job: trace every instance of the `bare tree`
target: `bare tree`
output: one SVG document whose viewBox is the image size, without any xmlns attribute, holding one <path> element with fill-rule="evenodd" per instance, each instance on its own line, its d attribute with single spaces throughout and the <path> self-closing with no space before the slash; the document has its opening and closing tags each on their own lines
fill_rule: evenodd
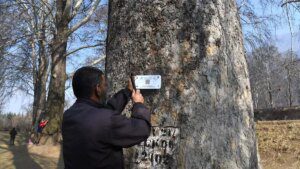
<svg viewBox="0 0 300 169">
<path fill-rule="evenodd" d="M 54 23 L 53 38 L 51 42 L 51 73 L 47 101 L 46 112 L 50 119 L 49 123 L 47 125 L 44 130 L 46 134 L 54 135 L 54 142 L 58 141 L 59 137 L 57 137 L 60 131 L 61 120 L 64 109 L 65 93 L 65 83 L 67 79 L 66 70 L 67 43 L 70 36 L 77 30 L 89 21 L 92 16 L 96 10 L 101 0 L 94 0 L 88 5 L 89 7 L 88 9 L 84 9 L 87 2 L 82 0 L 73 1 L 69 0 L 57 0 L 54 5 L 55 9 L 54 15 L 55 15 Z M 80 9 L 86 10 L 86 15 L 76 23 L 74 19 L 79 13 Z"/>
<path fill-rule="evenodd" d="M 9 8 L 9 6 L 5 3 L 6 2 L 1 0 L 0 3 L 0 56 L 0 112 L 2 108 L 2 107 L 7 101 L 7 96 L 10 96 L 13 92 L 13 90 L 15 83 L 9 83 L 13 81 L 11 81 L 11 75 L 9 71 L 10 67 L 9 62 L 8 52 L 9 54 L 9 48 L 17 42 L 12 38 L 16 37 L 19 33 L 18 31 L 15 31 L 17 26 L 18 25 L 16 20 L 18 20 L 19 19 L 12 20 L 17 17 L 14 10 Z"/>
<path fill-rule="evenodd" d="M 265 45 L 252 51 L 248 57 L 248 62 L 250 73 L 250 79 L 252 90 L 252 94 L 255 108 L 258 109 L 285 107 L 295 106 L 300 104 L 297 94 L 300 89 L 299 82 L 300 78 L 299 73 L 300 68 L 299 65 L 298 57 L 295 53 L 287 52 L 283 54 L 279 52 L 276 47 L 272 46 Z M 289 56 L 293 55 L 294 60 Z"/>
<path fill-rule="evenodd" d="M 237 0 L 239 14 L 243 30 L 243 34 L 245 43 L 245 48 L 247 51 L 251 51 L 251 50 L 270 42 L 270 40 L 272 40 L 271 28 L 276 26 L 279 25 L 279 21 L 280 17 L 276 14 L 268 13 L 264 13 L 262 14 L 257 12 L 257 4 L 261 4 L 262 8 L 267 8 L 269 4 L 265 4 L 265 0 L 260 3 L 256 1 L 246 0 Z M 256 5 L 252 4 L 256 3 Z"/>
<path fill-rule="evenodd" d="M 298 58 L 297 54 L 292 51 L 288 51 L 284 56 L 284 67 L 286 75 L 285 78 L 287 88 L 286 90 L 287 106 L 299 105 L 300 103 L 298 102 L 297 104 L 297 92 L 300 88 L 299 84 L 298 82 L 300 78 L 299 73 L 300 69 L 299 65 Z"/>
<path fill-rule="evenodd" d="M 66 60 L 81 51 L 86 49 L 93 48 L 101 49 L 104 45 L 103 40 L 106 37 L 101 35 L 106 28 L 106 18 L 102 16 L 106 9 L 106 5 L 99 5 L 100 0 L 89 1 L 87 0 L 79 0 L 75 1 L 69 0 L 59 0 L 55 1 L 45 0 L 16 0 L 12 1 L 4 1 L 2 4 L 11 9 L 15 10 L 18 20 L 19 27 L 17 27 L 18 33 L 9 39 L 16 44 L 12 47 L 17 50 L 10 51 L 8 59 L 10 69 L 8 70 L 12 75 L 10 81 L 16 83 L 15 90 L 23 90 L 33 97 L 33 124 L 37 124 L 39 116 L 42 112 L 53 118 L 45 130 L 49 134 L 53 134 L 53 131 L 57 132 L 59 128 L 54 129 L 53 124 L 57 127 L 61 126 L 57 117 L 61 116 L 63 109 L 60 107 L 64 105 L 63 97 L 65 90 L 64 86 L 66 74 Z M 46 109 L 46 96 L 48 88 L 48 107 L 55 107 Z M 55 105 L 59 104 L 61 112 L 57 112 Z M 102 36 L 96 37 L 94 35 L 95 33 Z M 94 11 L 98 10 L 96 15 Z M 51 63 L 51 69 L 48 68 Z"/>
<path fill-rule="evenodd" d="M 278 50 L 275 46 L 270 46 L 266 45 L 259 48 L 253 50 L 251 54 L 249 54 L 248 58 L 248 62 L 250 74 L 250 79 L 252 90 L 252 94 L 255 108 L 271 108 L 275 107 L 276 100 L 278 96 L 277 92 L 282 90 L 283 86 L 282 81 L 279 81 L 284 77 L 279 77 L 282 75 L 281 72 L 283 70 L 281 66 L 282 64 L 282 60 L 281 55 Z"/>
</svg>

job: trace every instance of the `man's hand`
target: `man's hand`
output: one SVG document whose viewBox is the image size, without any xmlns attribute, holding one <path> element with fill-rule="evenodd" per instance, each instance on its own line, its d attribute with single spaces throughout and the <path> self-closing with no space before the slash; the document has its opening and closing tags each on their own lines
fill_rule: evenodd
<svg viewBox="0 0 300 169">
<path fill-rule="evenodd" d="M 133 90 L 132 93 L 132 99 L 134 103 L 144 103 L 144 99 L 141 93 L 140 94 L 140 90 Z"/>
</svg>

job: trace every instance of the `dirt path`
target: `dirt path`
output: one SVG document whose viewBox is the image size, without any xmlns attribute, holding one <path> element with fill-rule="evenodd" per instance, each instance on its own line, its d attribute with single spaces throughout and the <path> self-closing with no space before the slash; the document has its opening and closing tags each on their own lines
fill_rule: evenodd
<svg viewBox="0 0 300 169">
<path fill-rule="evenodd" d="M 63 162 L 60 150 L 60 146 L 42 146 L 28 145 L 26 144 L 27 140 L 24 134 L 18 134 L 15 142 L 15 146 L 9 145 L 9 131 L 5 132 L 1 131 L 0 134 L 0 169 L 58 169 L 63 169 Z"/>
</svg>

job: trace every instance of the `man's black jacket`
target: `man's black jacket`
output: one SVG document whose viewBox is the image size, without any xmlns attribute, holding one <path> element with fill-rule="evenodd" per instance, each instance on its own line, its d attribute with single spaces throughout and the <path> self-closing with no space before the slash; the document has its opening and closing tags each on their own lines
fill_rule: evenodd
<svg viewBox="0 0 300 169">
<path fill-rule="evenodd" d="M 121 114 L 121 113 L 130 99 L 131 92 L 127 89 L 123 89 L 113 96 L 107 103 L 107 105 L 100 105 L 88 99 L 79 99 L 64 113 L 62 126 L 63 146 L 63 155 L 66 169 L 119 169 L 124 168 L 122 147 L 129 147 L 139 143 L 147 139 L 150 133 L 150 112 L 142 103 L 136 103 L 133 105 L 131 118 L 127 118 Z"/>
</svg>

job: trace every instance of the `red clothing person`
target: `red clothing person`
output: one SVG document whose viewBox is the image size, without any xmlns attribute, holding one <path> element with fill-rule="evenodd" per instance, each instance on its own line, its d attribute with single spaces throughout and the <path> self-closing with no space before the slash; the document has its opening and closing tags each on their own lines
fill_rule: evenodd
<svg viewBox="0 0 300 169">
<path fill-rule="evenodd" d="M 44 128 L 46 125 L 48 121 L 49 120 L 43 120 L 39 123 L 39 127 Z"/>
<path fill-rule="evenodd" d="M 48 122 L 48 120 L 41 120 L 41 121 L 38 126 L 38 133 L 41 133 L 43 128 L 45 127 Z"/>
</svg>

